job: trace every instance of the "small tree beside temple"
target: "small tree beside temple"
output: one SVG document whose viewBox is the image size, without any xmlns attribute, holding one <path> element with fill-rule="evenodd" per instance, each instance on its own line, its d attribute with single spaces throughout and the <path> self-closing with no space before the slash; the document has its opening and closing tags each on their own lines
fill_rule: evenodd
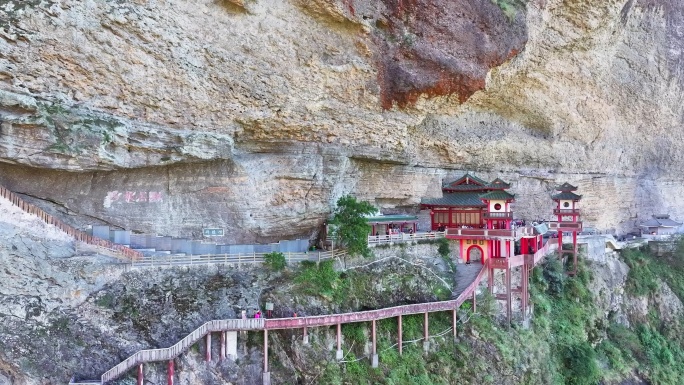
<svg viewBox="0 0 684 385">
<path fill-rule="evenodd" d="M 349 254 L 370 257 L 371 252 L 368 246 L 368 236 L 371 230 L 371 226 L 367 222 L 365 216 L 375 213 L 376 209 L 368 202 L 358 201 L 352 195 L 347 195 L 338 199 L 336 208 L 330 222 L 333 236 L 336 242 L 346 248 Z"/>
</svg>

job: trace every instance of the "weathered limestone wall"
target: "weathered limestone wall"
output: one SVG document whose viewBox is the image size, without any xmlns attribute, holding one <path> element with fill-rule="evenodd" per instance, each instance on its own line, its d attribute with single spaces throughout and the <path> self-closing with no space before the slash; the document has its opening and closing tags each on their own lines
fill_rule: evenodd
<svg viewBox="0 0 684 385">
<path fill-rule="evenodd" d="M 486 178 L 499 176 L 511 181 L 517 197 L 516 212 L 523 218 L 549 218 L 551 186 L 564 181 L 579 184 L 585 221 L 594 227 L 627 230 L 637 221 L 661 211 L 684 218 L 684 207 L 678 201 L 684 182 L 682 73 L 680 30 L 684 21 L 684 4 L 671 0 L 607 1 L 528 1 L 525 8 L 499 9 L 491 2 L 421 0 L 403 8 L 390 1 L 338 0 L 294 1 L 98 2 L 10 1 L 0 9 L 0 163 L 0 182 L 13 189 L 66 207 L 72 221 L 82 224 L 102 221 L 130 229 L 170 235 L 194 236 L 203 227 L 226 227 L 229 242 L 248 242 L 312 236 L 338 197 L 349 192 L 383 207 L 405 206 L 439 193 L 440 181 L 468 170 Z M 433 12 L 423 15 L 412 6 Z"/>
</svg>

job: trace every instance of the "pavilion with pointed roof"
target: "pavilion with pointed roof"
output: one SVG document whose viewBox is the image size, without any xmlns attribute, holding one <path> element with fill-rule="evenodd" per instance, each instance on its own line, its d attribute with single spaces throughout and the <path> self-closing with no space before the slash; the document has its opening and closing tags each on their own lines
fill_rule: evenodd
<svg viewBox="0 0 684 385">
<path fill-rule="evenodd" d="M 512 255 L 513 231 L 511 227 L 512 217 L 511 205 L 515 196 L 506 191 L 511 185 L 498 178 L 490 182 L 486 181 L 471 174 L 467 173 L 461 177 L 442 186 L 442 198 L 424 198 L 421 202 L 421 210 L 430 210 L 431 231 L 445 231 L 447 238 L 459 241 L 460 254 L 466 262 L 477 261 L 484 263 L 488 258 L 505 257 Z"/>
<path fill-rule="evenodd" d="M 510 213 L 510 204 L 514 199 L 514 195 L 504 190 L 511 188 L 509 184 L 498 178 L 489 182 L 467 173 L 461 177 L 442 186 L 443 196 L 439 198 L 424 198 L 421 202 L 421 209 L 430 209 L 432 214 L 431 227 L 432 231 L 442 231 L 448 228 L 459 228 L 463 227 L 476 228 L 484 228 L 488 218 L 487 213 L 493 214 L 493 218 L 512 220 Z M 495 221 L 492 228 L 505 228 L 505 222 Z"/>
</svg>

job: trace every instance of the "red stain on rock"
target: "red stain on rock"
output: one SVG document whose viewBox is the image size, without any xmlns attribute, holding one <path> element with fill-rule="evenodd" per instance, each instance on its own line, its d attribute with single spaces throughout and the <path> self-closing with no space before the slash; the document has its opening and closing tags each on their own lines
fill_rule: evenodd
<svg viewBox="0 0 684 385">
<path fill-rule="evenodd" d="M 343 2 L 343 3 L 349 12 L 351 16 L 355 16 L 354 0 L 342 0 Z"/>
<path fill-rule="evenodd" d="M 485 78 L 489 69 L 499 65 L 518 54 L 528 40 L 523 7 L 514 18 L 507 17 L 500 8 L 489 0 L 380 0 L 384 4 L 373 35 L 378 50 L 376 55 L 380 71 L 378 77 L 381 90 L 382 107 L 389 110 L 395 103 L 400 109 L 414 104 L 421 95 L 429 97 L 457 94 L 460 102 L 465 102 L 473 93 L 485 87 Z M 365 0 L 356 0 L 357 4 Z"/>
</svg>

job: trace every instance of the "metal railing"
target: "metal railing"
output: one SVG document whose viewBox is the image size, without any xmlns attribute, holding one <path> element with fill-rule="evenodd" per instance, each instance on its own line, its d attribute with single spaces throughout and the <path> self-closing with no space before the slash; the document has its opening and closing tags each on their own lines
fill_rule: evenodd
<svg viewBox="0 0 684 385">
<path fill-rule="evenodd" d="M 15 206 L 28 213 L 36 216 L 46 223 L 55 227 L 79 241 L 96 246 L 105 248 L 120 254 L 130 260 L 135 260 L 143 257 L 142 253 L 131 249 L 125 246 L 92 236 L 69 225 L 65 223 L 36 206 L 26 202 L 13 192 L 1 186 L 0 187 L 0 196 L 7 199 Z"/>
<path fill-rule="evenodd" d="M 425 233 L 415 233 L 411 234 L 407 233 L 403 233 L 386 235 L 368 236 L 368 243 L 369 245 L 393 243 L 435 239 L 444 238 L 446 232 L 427 232 Z"/>
<path fill-rule="evenodd" d="M 148 257 L 143 257 L 137 260 L 131 262 L 131 267 L 135 268 L 152 267 L 177 266 L 217 264 L 228 264 L 241 265 L 260 264 L 265 262 L 265 255 L 271 253 L 244 253 L 242 254 L 216 254 L 194 255 L 184 255 L 180 254 L 176 255 Z M 344 249 L 328 251 L 294 252 L 286 252 L 282 253 L 285 258 L 287 263 L 292 263 L 304 261 L 321 261 L 344 257 L 348 253 Z"/>
<path fill-rule="evenodd" d="M 554 209 L 553 211 L 554 215 L 580 215 L 580 209 Z"/>
<path fill-rule="evenodd" d="M 515 230 L 493 229 L 478 229 L 456 228 L 448 228 L 446 231 L 446 236 L 463 237 L 469 236 L 478 237 L 489 237 L 510 238 L 514 238 L 516 234 Z"/>
<path fill-rule="evenodd" d="M 512 212 L 484 212 L 483 214 L 483 218 L 486 219 L 512 219 L 513 216 Z"/>
<path fill-rule="evenodd" d="M 553 221 L 555 222 L 546 222 L 548 225 L 550 230 L 572 231 L 575 230 L 581 231 L 582 229 L 582 222 L 566 222 L 560 221 L 562 222 Z"/>
</svg>

